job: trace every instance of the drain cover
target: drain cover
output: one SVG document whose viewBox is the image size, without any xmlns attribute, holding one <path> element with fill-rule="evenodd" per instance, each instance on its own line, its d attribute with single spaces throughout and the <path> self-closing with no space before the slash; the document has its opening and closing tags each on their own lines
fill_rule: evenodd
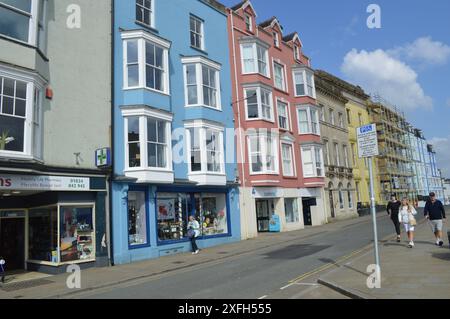
<svg viewBox="0 0 450 319">
<path fill-rule="evenodd" d="M 54 282 L 46 279 L 35 279 L 37 280 L 32 280 L 14 283 L 7 284 L 0 287 L 0 289 L 4 291 L 9 292 L 25 289 L 29 288 L 36 287 L 52 283 Z"/>
</svg>

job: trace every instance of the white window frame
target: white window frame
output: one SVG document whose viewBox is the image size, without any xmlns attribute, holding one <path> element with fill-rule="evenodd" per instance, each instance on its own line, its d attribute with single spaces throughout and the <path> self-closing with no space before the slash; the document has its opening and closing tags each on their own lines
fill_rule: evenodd
<svg viewBox="0 0 450 319">
<path fill-rule="evenodd" d="M 289 142 L 281 140 L 280 145 L 282 169 L 283 173 L 283 176 L 290 177 L 296 177 L 295 159 L 294 148 L 294 144 L 291 142 Z M 285 159 L 283 155 L 283 146 L 287 146 L 290 148 L 290 152 L 291 156 L 290 161 L 291 170 L 292 174 L 287 174 L 285 168 Z"/>
<path fill-rule="evenodd" d="M 274 87 L 284 92 L 287 92 L 286 77 L 286 66 L 283 64 L 277 61 L 273 60 L 272 63 L 273 67 L 273 71 Z M 276 68 L 277 66 L 281 68 L 281 80 L 282 82 L 281 87 L 277 86 L 277 75 Z"/>
<path fill-rule="evenodd" d="M 148 24 L 142 21 L 138 20 L 136 15 L 136 21 L 144 25 L 148 26 L 152 28 L 155 28 L 155 3 L 153 3 L 157 0 L 151 0 L 151 6 L 152 7 L 148 8 L 144 5 L 138 4 L 136 0 L 136 7 L 138 6 L 146 10 L 150 10 L 150 24 Z"/>
<path fill-rule="evenodd" d="M 298 61 L 300 61 L 300 47 L 296 44 L 294 44 L 294 59 Z"/>
<path fill-rule="evenodd" d="M 244 16 L 244 20 L 246 27 L 246 31 L 254 32 L 253 31 L 253 17 L 250 15 L 246 13 Z"/>
<path fill-rule="evenodd" d="M 246 97 L 245 104 L 245 108 L 246 120 L 249 121 L 262 120 L 267 121 L 273 123 L 275 122 L 274 118 L 274 114 L 273 95 L 271 90 L 267 88 L 260 86 L 247 86 L 249 87 L 244 87 L 244 96 Z M 248 99 L 249 97 L 247 93 L 247 92 L 251 90 L 255 90 L 257 94 L 258 112 L 258 117 L 256 118 L 249 118 L 248 113 Z M 270 118 L 265 117 L 261 116 L 264 114 L 262 104 L 262 94 L 264 90 L 267 93 L 269 93 L 270 109 Z"/>
<path fill-rule="evenodd" d="M 259 74 L 269 78 L 271 77 L 270 73 L 269 50 L 268 48 L 258 43 L 254 42 L 249 42 L 247 43 L 241 43 L 240 47 L 241 51 L 242 74 L 246 75 L 253 74 Z M 254 72 L 246 72 L 245 67 L 244 57 L 243 55 L 244 47 L 251 47 L 252 49 L 252 54 L 253 68 Z M 265 57 L 264 57 L 266 65 L 266 73 L 262 73 L 260 69 L 259 68 L 258 51 L 258 47 L 264 48 L 265 52 Z"/>
<path fill-rule="evenodd" d="M 348 146 L 344 144 L 343 146 L 342 144 L 344 159 L 344 164 L 347 169 L 348 167 L 349 169 L 350 165 L 348 154 Z"/>
<path fill-rule="evenodd" d="M 123 90 L 144 89 L 162 94 L 169 95 L 170 93 L 170 84 L 169 77 L 170 73 L 169 62 L 169 51 L 171 44 L 170 42 L 149 33 L 143 30 L 138 30 L 134 31 L 127 31 L 122 33 L 121 37 L 123 41 Z M 164 90 L 159 90 L 152 88 L 146 87 L 146 58 L 145 54 L 146 46 L 146 42 L 149 42 L 163 50 L 163 73 L 164 71 L 163 84 Z M 128 41 L 137 41 L 138 53 L 138 74 L 139 78 L 137 86 L 128 86 L 127 48 Z"/>
<path fill-rule="evenodd" d="M 299 131 L 299 135 L 308 135 L 310 134 L 320 136 L 321 134 L 320 126 L 319 113 L 319 109 L 317 106 L 309 104 L 305 104 L 307 105 L 297 105 L 297 115 Z M 298 114 L 300 110 L 306 111 L 307 113 L 308 125 L 308 131 L 306 132 L 300 132 L 300 118 Z M 313 131 L 312 111 L 316 111 L 316 118 L 317 122 L 315 122 L 317 132 L 313 132 Z"/>
<path fill-rule="evenodd" d="M 190 16 L 189 23 L 190 39 L 189 39 L 191 47 L 204 51 L 205 51 L 205 39 L 204 24 L 204 20 L 196 16 L 191 14 Z M 194 33 L 200 37 L 200 47 L 198 47 L 192 44 L 191 41 L 191 34 Z M 195 20 L 200 23 L 200 33 L 196 32 L 195 30 L 191 30 L 191 19 Z"/>
<path fill-rule="evenodd" d="M 147 107 L 141 107 L 137 108 L 126 108 L 122 110 L 122 115 L 124 119 L 124 128 L 125 160 L 124 171 L 127 172 L 152 171 L 157 172 L 173 172 L 172 151 L 172 126 L 173 116 L 167 113 L 151 109 Z M 147 118 L 152 118 L 157 120 L 166 122 L 166 129 L 165 127 L 167 144 L 166 163 L 166 167 L 150 167 L 148 164 L 148 141 Z M 140 161 L 140 166 L 134 167 L 129 167 L 129 154 L 128 131 L 128 117 L 139 117 L 139 139 L 141 160 Z"/>
<path fill-rule="evenodd" d="M 225 175 L 225 161 L 224 138 L 224 127 L 210 123 L 210 122 L 202 120 L 195 120 L 184 124 L 186 140 L 186 155 L 187 157 L 186 162 L 188 165 L 188 175 L 192 176 L 195 175 Z M 219 134 L 220 170 L 219 172 L 208 171 L 207 153 L 206 136 L 206 130 L 211 130 Z M 201 160 L 201 171 L 192 171 L 191 162 L 191 136 L 190 129 L 199 129 L 200 148 Z"/>
<path fill-rule="evenodd" d="M 34 159 L 42 161 L 42 144 L 43 128 L 42 123 L 43 113 L 42 109 L 43 99 L 43 91 L 46 84 L 43 79 L 30 72 L 24 71 L 2 66 L 0 69 L 0 77 L 18 81 L 25 82 L 27 91 L 26 94 L 25 117 L 19 117 L 24 119 L 24 132 L 23 151 L 14 151 L 0 150 L 0 157 L 24 159 Z M 36 89 L 38 93 L 37 104 L 35 106 L 35 97 Z M 35 131 L 35 125 L 38 125 L 38 129 Z M 2 106 L 0 100 L 0 111 Z M 15 114 L 10 116 L 16 118 Z"/>
<path fill-rule="evenodd" d="M 14 40 L 19 42 L 28 44 L 35 47 L 38 47 L 38 38 L 37 33 L 39 32 L 38 27 L 39 19 L 38 14 L 39 16 L 39 1 L 48 1 L 46 0 L 31 0 L 31 5 L 30 12 L 27 12 L 6 3 L 2 3 L 1 6 L 13 12 L 20 14 L 29 18 L 28 36 L 28 40 L 26 41 L 12 37 L 2 34 L 0 36 Z"/>
<path fill-rule="evenodd" d="M 274 42 L 274 46 L 278 48 L 280 47 L 279 35 L 278 32 L 274 31 L 273 34 Z"/>
<path fill-rule="evenodd" d="M 334 142 L 335 164 L 335 165 L 339 167 L 341 165 L 340 154 L 339 147 L 339 143 L 335 142 Z"/>
<path fill-rule="evenodd" d="M 310 70 L 309 68 L 301 67 L 302 68 L 297 68 L 293 69 L 293 76 L 294 88 L 295 96 L 297 97 L 301 97 L 308 96 L 313 98 L 314 99 L 316 98 L 316 94 L 315 81 L 314 71 Z M 301 73 L 303 79 L 303 83 L 304 89 L 305 94 L 302 95 L 297 93 L 296 75 L 298 74 Z M 312 92 L 310 92 L 307 80 L 308 75 L 312 77 Z"/>
<path fill-rule="evenodd" d="M 221 94 L 221 86 L 220 79 L 221 65 L 217 63 L 200 56 L 196 57 L 182 58 L 184 83 L 185 107 L 204 107 L 213 109 L 218 111 L 222 111 Z M 215 76 L 216 88 L 216 107 L 210 106 L 204 104 L 203 89 L 203 66 L 207 67 L 214 70 L 216 72 Z M 188 65 L 195 65 L 196 73 L 197 99 L 197 104 L 189 104 L 188 92 L 187 73 L 187 69 Z"/>
<path fill-rule="evenodd" d="M 287 101 L 283 99 L 279 98 L 276 99 L 277 114 L 277 118 L 278 126 L 279 128 L 287 131 L 291 131 L 292 125 L 291 120 L 290 107 L 290 103 Z M 286 123 L 287 127 L 285 128 L 282 127 L 281 128 L 279 116 L 280 118 L 280 113 L 279 109 L 280 103 L 284 105 L 286 108 Z"/>
<path fill-rule="evenodd" d="M 301 145 L 301 150 L 302 166 L 304 179 L 305 178 L 324 177 L 325 172 L 324 165 L 323 154 L 323 150 L 321 146 L 314 144 L 304 144 L 306 145 Z M 321 159 L 320 158 L 321 167 L 317 167 L 316 150 L 317 149 L 319 150 Z M 311 154 L 312 162 L 305 162 L 306 155 L 305 157 L 306 150 L 307 151 L 311 152 Z M 313 169 L 313 174 L 306 174 L 306 164 L 311 165 L 312 165 Z M 317 169 L 320 169 L 322 173 L 321 175 L 317 175 Z"/>
<path fill-rule="evenodd" d="M 279 161 L 278 144 L 279 146 L 278 138 L 275 134 L 271 134 L 266 132 L 260 132 L 247 135 L 247 140 L 249 163 L 249 169 L 250 175 L 279 175 Z M 260 139 L 259 143 L 261 148 L 259 153 L 261 154 L 262 160 L 262 170 L 257 172 L 253 171 L 252 154 L 251 141 L 252 138 Z M 274 170 L 269 170 L 267 166 L 267 161 L 263 160 L 268 156 L 270 156 L 273 155 L 274 159 Z M 272 144 L 272 149 L 271 154 L 268 153 L 267 140 L 269 138 L 273 139 Z"/>
</svg>

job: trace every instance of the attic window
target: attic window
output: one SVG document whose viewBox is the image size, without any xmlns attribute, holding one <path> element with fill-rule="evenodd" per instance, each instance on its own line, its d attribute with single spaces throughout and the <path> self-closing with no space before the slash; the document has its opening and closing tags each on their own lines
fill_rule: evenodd
<svg viewBox="0 0 450 319">
<path fill-rule="evenodd" d="M 300 49 L 298 45 L 294 45 L 294 56 L 296 60 L 300 60 Z"/>
<path fill-rule="evenodd" d="M 252 17 L 250 15 L 246 14 L 245 13 L 245 18 L 246 30 L 248 31 L 252 31 Z"/>
<path fill-rule="evenodd" d="M 277 32 L 273 32 L 274 45 L 275 47 L 279 47 L 279 36 Z"/>
</svg>

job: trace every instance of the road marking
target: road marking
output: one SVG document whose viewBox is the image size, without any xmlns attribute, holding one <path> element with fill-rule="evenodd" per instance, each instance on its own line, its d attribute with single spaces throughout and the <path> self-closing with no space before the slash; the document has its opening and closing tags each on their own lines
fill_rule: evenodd
<svg viewBox="0 0 450 319">
<path fill-rule="evenodd" d="M 265 295 L 264 296 L 257 298 L 260 299 L 264 299 L 268 297 L 269 296 Z"/>
<path fill-rule="evenodd" d="M 351 253 L 345 256 L 340 258 L 336 261 L 333 263 L 328 263 L 318 268 L 306 273 L 299 276 L 289 281 L 290 284 L 293 284 L 310 276 L 319 273 L 332 267 L 364 251 L 368 249 L 368 247 L 364 247 L 364 248 L 354 251 Z"/>
</svg>

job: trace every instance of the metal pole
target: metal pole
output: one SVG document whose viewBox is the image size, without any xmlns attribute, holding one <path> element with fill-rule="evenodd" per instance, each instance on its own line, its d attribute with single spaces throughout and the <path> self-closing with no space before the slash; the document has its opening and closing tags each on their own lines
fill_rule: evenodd
<svg viewBox="0 0 450 319">
<path fill-rule="evenodd" d="M 371 205 L 371 209 L 373 222 L 374 240 L 375 261 L 377 266 L 378 270 L 380 269 L 380 263 L 379 256 L 378 243 L 377 224 L 376 215 L 375 198 L 374 187 L 373 170 L 372 157 L 369 158 L 369 169 L 370 183 Z"/>
</svg>

